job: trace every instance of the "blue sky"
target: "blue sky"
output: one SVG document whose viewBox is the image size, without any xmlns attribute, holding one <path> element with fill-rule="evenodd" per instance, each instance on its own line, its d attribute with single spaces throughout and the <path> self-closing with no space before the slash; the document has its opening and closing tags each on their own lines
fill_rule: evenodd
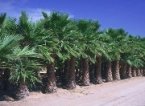
<svg viewBox="0 0 145 106">
<path fill-rule="evenodd" d="M 20 11 L 24 10 L 27 11 L 30 16 L 32 20 L 36 20 L 42 17 L 41 12 L 41 11 L 45 11 L 49 13 L 53 10 L 58 11 L 69 13 L 71 17 L 78 18 L 92 19 L 97 20 L 100 22 L 102 30 L 110 27 L 115 28 L 123 28 L 128 32 L 131 34 L 136 35 L 140 35 L 145 37 L 145 0 L 0 0 L 0 12 L 7 12 L 9 16 L 17 17 L 20 15 Z"/>
</svg>

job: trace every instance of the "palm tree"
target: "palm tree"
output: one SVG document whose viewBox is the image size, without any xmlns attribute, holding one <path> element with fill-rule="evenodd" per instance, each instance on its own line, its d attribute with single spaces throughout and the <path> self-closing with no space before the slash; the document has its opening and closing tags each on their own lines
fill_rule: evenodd
<svg viewBox="0 0 145 106">
<path fill-rule="evenodd" d="M 112 51 L 111 49 L 112 55 L 111 53 L 112 57 L 111 55 L 112 65 L 113 79 L 116 80 L 120 80 L 120 67 L 119 69 L 120 59 L 121 53 L 125 52 L 122 50 L 124 50 L 123 46 L 124 48 L 125 38 L 127 33 L 122 29 L 116 29 L 118 30 L 110 29 L 106 32 L 108 36 L 110 36 L 110 38 L 109 38 L 111 43 Z"/>
<path fill-rule="evenodd" d="M 61 23 L 60 20 L 61 22 L 60 18 L 62 18 L 56 13 L 54 12 L 53 11 L 49 17 L 47 14 L 48 13 L 42 12 L 44 18 L 41 22 L 42 28 L 40 30 L 42 33 L 41 39 L 42 39 L 39 45 L 38 46 L 38 52 L 42 55 L 43 65 L 44 63 L 47 69 L 47 74 L 46 78 L 43 79 L 43 92 L 45 93 L 49 93 L 56 92 L 56 82 L 55 69 L 56 59 L 59 53 L 61 56 L 61 53 L 59 51 L 59 38 L 58 34 L 59 36 L 59 31 L 61 31 L 60 27 Z"/>
<path fill-rule="evenodd" d="M 0 82 L 3 82 L 3 84 L 1 88 L 3 88 L 3 90 L 8 90 L 9 86 L 8 84 L 9 84 L 10 71 L 8 67 L 9 65 L 8 59 L 10 59 L 6 56 L 12 54 L 12 51 L 14 48 L 18 43 L 18 42 L 21 38 L 20 36 L 8 35 L 5 33 L 6 34 L 1 34 L 0 37 L 0 68 L 2 72 L 0 72 L 5 74 L 1 75 L 3 78 L 4 79 Z"/>
<path fill-rule="evenodd" d="M 105 31 L 100 34 L 100 39 L 103 43 L 102 42 L 103 46 L 103 50 L 105 50 L 103 52 L 104 56 L 103 54 L 105 65 L 106 63 L 106 67 L 104 71 L 105 71 L 106 77 L 106 81 L 108 82 L 113 81 L 112 68 L 112 62 L 114 59 L 114 57 L 113 50 L 115 53 L 114 48 L 114 42 L 112 42 L 112 38 L 111 37 L 108 33 L 108 31 Z"/>
<path fill-rule="evenodd" d="M 66 85 L 67 89 L 71 89 L 75 88 L 75 57 L 76 57 L 80 54 L 77 52 L 81 50 L 75 45 L 78 44 L 77 37 L 78 37 L 75 28 L 76 30 L 76 26 L 74 22 L 70 20 L 68 15 L 66 14 L 61 13 L 57 12 L 52 12 L 50 16 L 43 12 L 44 20 L 44 28 L 47 33 L 46 35 L 46 39 L 44 43 L 41 47 L 41 48 L 45 46 L 43 45 L 47 46 L 45 48 L 46 51 L 41 53 L 43 53 L 48 54 L 52 61 L 49 61 L 49 64 L 52 64 L 47 66 L 52 66 L 53 64 L 53 68 L 47 68 L 47 74 L 49 74 L 49 75 L 54 77 L 48 77 L 48 81 L 53 82 L 54 83 L 53 84 L 48 85 L 48 87 L 53 88 L 55 88 L 51 86 L 49 85 L 53 85 L 57 86 L 56 85 L 54 82 L 56 83 L 56 77 L 55 79 L 54 69 L 54 65 L 56 65 L 56 58 L 58 58 L 64 62 L 66 67 L 64 71 L 65 87 Z M 47 52 L 49 53 L 46 53 Z M 50 69 L 52 70 L 49 70 Z"/>
<path fill-rule="evenodd" d="M 28 36 L 30 36 L 34 35 L 32 27 L 30 27 L 32 24 L 28 22 L 28 20 L 27 16 L 23 11 L 22 14 L 19 21 L 21 21 L 17 24 L 15 20 L 10 18 L 6 19 L 1 36 L 1 38 L 3 41 L 2 43 L 1 41 L 2 47 L 1 49 L 5 51 L 0 52 L 3 53 L 2 56 L 5 56 L 7 65 L 6 66 L 7 70 L 11 72 L 7 73 L 12 75 L 5 75 L 9 77 L 10 77 L 10 81 L 12 81 L 12 83 L 17 85 L 16 96 L 17 99 L 21 99 L 27 96 L 29 92 L 28 91 L 27 85 L 28 85 L 31 83 L 35 84 L 35 81 L 38 81 L 37 75 L 33 73 L 35 73 L 34 67 L 32 66 L 37 66 L 35 62 L 32 61 L 32 59 L 35 55 L 37 57 L 35 52 L 34 51 L 35 46 L 32 47 L 34 44 L 34 43 L 31 45 L 27 43 L 23 44 L 22 45 L 22 41 L 26 42 L 25 41 Z M 4 50 L 3 46 L 6 46 Z M 31 47 L 31 48 L 28 46 L 29 45 L 32 46 Z M 21 45 L 18 44 L 21 42 Z M 8 55 L 6 52 L 7 49 Z M 3 62 L 1 63 L 6 63 L 4 62 Z M 31 38 L 30 40 L 32 41 Z M 9 79 L 8 77 L 7 80 Z M 30 61 L 32 62 L 29 62 Z"/>
<path fill-rule="evenodd" d="M 26 12 L 22 12 L 19 20 L 10 17 L 6 17 L 6 13 L 0 14 L 0 73 L 4 80 L 2 82 L 5 84 L 1 85 L 0 84 L 0 88 L 6 89 L 10 87 L 10 83 L 16 86 L 15 98 L 20 99 L 24 98 L 29 95 L 29 87 L 37 82 L 41 82 L 37 74 L 41 67 L 45 67 L 47 71 L 46 75 L 42 79 L 43 84 L 42 89 L 44 93 L 49 93 L 56 92 L 57 88 L 57 79 L 61 80 L 61 85 L 68 89 L 74 89 L 76 86 L 76 72 L 80 74 L 77 76 L 77 80 L 81 80 L 81 85 L 88 86 L 90 83 L 90 79 L 94 84 L 99 84 L 103 82 L 101 77 L 106 78 L 107 82 L 114 80 L 118 80 L 138 76 L 142 76 L 145 72 L 145 45 L 145 39 L 143 38 L 130 36 L 129 34 L 122 29 L 109 29 L 104 32 L 100 32 L 99 29 L 100 25 L 97 21 L 87 20 L 79 19 L 81 20 L 76 20 L 70 19 L 68 14 L 57 12 L 53 12 L 49 15 L 42 11 L 43 18 L 36 22 L 32 22 L 29 18 Z"/>
<path fill-rule="evenodd" d="M 2 31 L 3 25 L 4 22 L 6 17 L 6 13 L 1 13 L 0 16 L 0 37 L 2 35 Z M 1 85 L 0 86 L 1 90 L 3 88 L 2 85 L 3 87 L 2 81 L 1 79 L 0 81 Z M 0 71 L 0 78 L 2 79 L 2 73 L 3 73 L 1 69 Z"/>
<path fill-rule="evenodd" d="M 9 68 L 11 72 L 10 79 L 10 81 L 13 81 L 11 82 L 17 86 L 17 88 L 15 94 L 15 98 L 19 100 L 20 99 L 22 99 L 26 97 L 27 96 L 29 96 L 29 92 L 28 85 L 31 85 L 37 83 L 35 82 L 40 82 L 37 76 L 36 71 L 37 70 L 38 72 L 38 67 L 39 63 L 38 65 L 35 60 L 31 58 L 37 57 L 37 53 L 36 55 L 35 50 L 34 48 L 30 48 L 27 46 L 23 47 L 25 48 L 15 47 L 13 50 L 12 54 L 8 55 L 7 56 L 9 60 L 8 59 L 10 66 Z"/>
<path fill-rule="evenodd" d="M 0 49 L 0 61 L 1 65 L 0 63 L 1 68 L 0 68 L 2 72 L 0 72 L 5 74 L 1 75 L 3 77 L 2 79 L 3 85 L 2 85 L 4 90 L 8 90 L 9 88 L 9 84 L 10 70 L 8 68 L 9 64 L 8 66 L 8 60 L 7 55 L 13 54 L 12 53 L 12 51 L 14 48 L 22 38 L 21 36 L 16 35 L 15 36 L 13 32 L 12 34 L 10 30 L 6 30 L 6 27 L 10 27 L 8 23 L 7 25 L 7 20 L 8 22 L 6 15 L 6 13 L 4 13 L 0 15 L 0 41 L 1 39 L 0 43 L 1 41 L 0 46 L 1 46 Z"/>
<path fill-rule="evenodd" d="M 132 47 L 131 53 L 128 57 L 128 60 L 127 61 L 130 65 L 131 66 L 134 68 L 134 73 L 135 74 L 134 77 L 136 75 L 141 76 L 141 72 L 140 72 L 142 68 L 144 65 L 144 59 L 143 61 L 144 57 L 144 50 L 143 41 L 140 40 L 142 39 L 135 37 L 131 37 L 132 43 L 131 47 Z M 136 71 L 135 71 L 135 67 L 136 69 Z M 135 72 L 137 72 L 136 74 Z"/>
<path fill-rule="evenodd" d="M 125 52 L 121 53 L 121 65 L 120 63 L 121 67 L 120 72 L 121 73 L 121 77 L 122 79 L 127 78 L 131 78 L 132 76 L 132 67 L 133 67 L 129 60 L 130 56 L 134 55 L 132 53 L 133 47 L 134 49 L 133 45 L 135 42 L 133 44 L 132 38 L 131 40 L 130 36 L 127 36 L 126 39 L 125 43 L 126 42 L 125 44 L 124 44 L 122 48 L 125 50 L 123 51 Z"/>
<path fill-rule="evenodd" d="M 75 75 L 76 59 L 80 57 L 82 50 L 80 42 L 81 35 L 80 34 L 77 30 L 77 28 L 76 23 L 72 20 L 68 20 L 68 22 L 64 28 L 66 30 L 63 30 L 61 35 L 64 35 L 60 37 L 63 38 L 59 41 L 61 41 L 60 44 L 61 45 L 60 48 L 62 55 L 64 62 L 64 78 L 65 84 L 64 84 L 67 89 L 74 89 L 76 86 Z"/>
<path fill-rule="evenodd" d="M 107 49 L 108 44 L 105 43 L 107 42 L 104 42 L 106 38 L 106 36 L 104 36 L 103 32 L 99 32 L 95 34 L 96 36 L 96 41 L 95 45 L 96 57 L 95 72 L 95 83 L 98 83 L 99 84 L 103 82 L 102 80 L 102 76 L 103 72 L 101 71 L 104 69 L 102 69 L 104 58 L 104 57 L 108 59 L 109 61 L 110 58 L 107 50 L 108 48 Z"/>
<path fill-rule="evenodd" d="M 81 34 L 82 34 L 82 38 L 80 43 L 81 43 L 83 44 L 79 47 L 83 48 L 83 52 L 82 53 L 80 62 L 81 62 L 82 79 L 82 85 L 87 86 L 90 84 L 89 73 L 89 63 L 90 61 L 94 62 L 95 60 L 96 50 L 95 52 L 96 39 L 95 41 L 96 37 L 95 34 L 98 30 L 99 29 L 99 25 L 98 22 L 89 20 L 79 20 L 77 23 L 78 29 Z"/>
</svg>

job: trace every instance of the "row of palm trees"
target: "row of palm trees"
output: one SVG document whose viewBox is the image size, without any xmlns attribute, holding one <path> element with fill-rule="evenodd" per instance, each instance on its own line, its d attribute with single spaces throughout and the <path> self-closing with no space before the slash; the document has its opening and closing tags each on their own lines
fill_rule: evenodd
<svg viewBox="0 0 145 106">
<path fill-rule="evenodd" d="M 145 63 L 145 39 L 138 37 L 130 35 L 122 29 L 108 29 L 104 31 L 100 31 L 100 25 L 97 21 L 91 20 L 77 19 L 71 19 L 68 14 L 57 12 L 52 12 L 49 14 L 42 12 L 43 18 L 35 22 L 31 21 L 26 12 L 21 12 L 21 16 L 17 19 L 7 16 L 5 12 L 0 15 L 0 79 L 0 89 L 4 91 L 4 90 L 9 91 L 12 85 L 15 89 L 14 96 L 16 99 L 20 99 L 24 98 L 29 95 L 29 88 L 33 85 L 41 84 L 43 93 L 49 93 L 56 92 L 58 85 L 67 89 L 74 89 L 77 84 L 84 86 L 89 86 L 90 83 L 99 84 L 104 81 L 108 82 L 121 79 L 144 75 L 145 73 L 144 67 Z M 39 74 L 43 67 L 47 70 L 46 75 L 40 77 Z"/>
</svg>

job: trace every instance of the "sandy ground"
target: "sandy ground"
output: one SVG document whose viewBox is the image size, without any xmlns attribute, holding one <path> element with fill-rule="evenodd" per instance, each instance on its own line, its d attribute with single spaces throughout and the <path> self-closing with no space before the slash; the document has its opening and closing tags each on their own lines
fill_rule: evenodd
<svg viewBox="0 0 145 106">
<path fill-rule="evenodd" d="M 26 99 L 20 100 L 22 101 L 10 102 L 2 101 L 0 102 L 0 106 L 145 106 L 145 77 L 138 77 L 134 78 L 118 81 L 96 85 L 86 86 L 88 87 L 84 87 L 76 86 L 78 87 L 74 90 L 70 90 L 70 91 L 63 89 L 61 89 L 59 88 L 57 93 L 53 94 L 47 94 L 47 95 L 37 92 L 37 93 L 32 92 L 30 96 Z"/>
</svg>

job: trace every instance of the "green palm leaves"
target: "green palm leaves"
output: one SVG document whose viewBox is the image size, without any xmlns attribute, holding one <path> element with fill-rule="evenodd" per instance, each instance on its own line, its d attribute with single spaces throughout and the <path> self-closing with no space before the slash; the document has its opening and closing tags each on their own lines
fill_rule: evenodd
<svg viewBox="0 0 145 106">
<path fill-rule="evenodd" d="M 35 48 L 33 47 L 30 48 L 29 45 L 20 45 L 20 42 L 25 41 L 23 40 L 27 37 L 25 36 L 21 33 L 19 33 L 19 29 L 22 28 L 27 32 L 27 35 L 30 35 L 28 28 L 27 29 L 28 23 L 30 26 L 30 22 L 29 24 L 26 19 L 25 20 L 26 16 L 22 11 L 22 15 L 20 19 L 21 20 L 23 20 L 20 25 L 18 22 L 18 26 L 14 21 L 10 19 L 6 19 L 5 24 L 3 27 L 4 31 L 3 30 L 0 36 L 0 62 L 1 67 L 3 66 L 7 68 L 12 72 L 11 76 L 13 80 L 15 80 L 14 84 L 15 83 L 17 83 L 22 80 L 23 80 L 24 83 L 27 83 L 24 81 L 31 80 L 29 81 L 34 80 L 30 78 L 33 78 L 38 80 L 33 73 L 34 73 L 34 67 L 32 67 L 34 63 L 35 62 L 29 59 L 32 58 L 36 57 L 37 53 L 35 52 Z M 12 30 L 13 26 L 17 26 L 15 30 Z M 25 64 L 28 62 L 32 64 Z M 22 18 L 23 16 L 24 18 Z M 32 61 L 30 62 L 28 61 Z M 28 77 L 27 75 L 28 73 Z M 32 75 L 29 75 L 30 74 Z"/>
<path fill-rule="evenodd" d="M 39 82 L 38 71 L 43 67 L 47 68 L 46 78 L 43 79 L 45 83 L 44 86 L 46 92 L 52 92 L 56 91 L 56 79 L 55 74 L 59 71 L 60 76 L 59 77 L 67 88 L 72 89 L 76 87 L 76 83 L 75 80 L 77 72 L 81 74 L 76 77 L 78 77 L 79 81 L 82 80 L 83 85 L 88 86 L 90 82 L 89 76 L 91 76 L 95 77 L 96 83 L 102 83 L 102 69 L 107 76 L 107 81 L 112 81 L 112 74 L 115 79 L 120 79 L 120 69 L 124 70 L 127 65 L 128 69 L 121 73 L 123 73 L 128 70 L 131 72 L 131 68 L 136 69 L 143 69 L 145 64 L 145 39 L 143 38 L 130 36 L 129 34 L 122 29 L 109 29 L 105 31 L 101 31 L 98 21 L 91 20 L 77 19 L 79 20 L 70 19 L 68 14 L 57 12 L 52 12 L 49 14 L 42 12 L 43 18 L 35 22 L 31 21 L 25 11 L 23 11 L 20 16 L 18 20 L 14 18 L 7 17 L 5 13 L 0 14 L 0 68 L 2 69 L 6 68 L 10 72 L 10 76 L 9 80 L 14 84 L 18 85 L 20 93 L 22 93 L 20 89 L 24 87 L 27 88 L 27 85 L 36 84 L 34 83 Z M 93 75 L 89 74 L 89 72 L 94 74 Z"/>
<path fill-rule="evenodd" d="M 6 13 L 1 13 L 0 16 L 0 28 L 2 28 L 4 22 L 6 17 Z"/>
</svg>

